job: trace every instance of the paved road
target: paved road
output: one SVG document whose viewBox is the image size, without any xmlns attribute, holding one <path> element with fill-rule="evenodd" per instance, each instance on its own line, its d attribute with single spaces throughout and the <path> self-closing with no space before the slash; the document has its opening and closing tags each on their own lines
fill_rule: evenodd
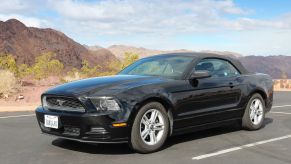
<svg viewBox="0 0 291 164">
<path fill-rule="evenodd" d="M 170 138 L 163 150 L 156 153 L 145 155 L 134 153 L 130 150 L 126 144 L 106 145 L 99 144 L 99 145 L 88 144 L 58 139 L 40 134 L 35 117 L 31 116 L 32 112 L 8 113 L 0 113 L 0 164 L 21 164 L 25 163 L 30 164 L 92 164 L 90 163 L 99 164 L 142 164 L 157 163 L 161 164 L 180 163 L 197 163 L 206 164 L 213 163 L 217 164 L 246 163 L 282 164 L 287 163 L 291 163 L 291 93 L 283 92 L 276 92 L 274 100 L 274 107 L 271 112 L 267 115 L 264 128 L 259 131 L 248 131 L 240 130 L 236 127 L 230 127 L 218 128 Z M 20 116 L 18 117 L 8 117 L 10 116 Z"/>
</svg>

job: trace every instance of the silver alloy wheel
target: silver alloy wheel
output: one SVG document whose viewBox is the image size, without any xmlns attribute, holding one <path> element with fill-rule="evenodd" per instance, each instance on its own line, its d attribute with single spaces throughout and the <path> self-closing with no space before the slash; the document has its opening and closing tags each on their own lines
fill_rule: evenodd
<svg viewBox="0 0 291 164">
<path fill-rule="evenodd" d="M 250 106 L 250 118 L 253 124 L 256 125 L 260 124 L 263 118 L 263 111 L 264 113 L 262 101 L 259 99 L 257 98 L 253 100 Z"/>
<path fill-rule="evenodd" d="M 154 145 L 160 141 L 164 134 L 164 128 L 165 128 L 164 124 L 165 122 L 163 117 L 160 111 L 156 109 L 151 109 L 147 111 L 143 116 L 140 123 L 140 135 L 144 143 L 148 145 Z"/>
</svg>

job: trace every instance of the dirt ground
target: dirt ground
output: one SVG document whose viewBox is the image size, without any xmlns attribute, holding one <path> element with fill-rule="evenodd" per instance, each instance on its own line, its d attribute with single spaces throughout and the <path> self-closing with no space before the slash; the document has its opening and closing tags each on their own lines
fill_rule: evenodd
<svg viewBox="0 0 291 164">
<path fill-rule="evenodd" d="M 22 90 L 18 92 L 5 99 L 0 99 L 0 112 L 7 112 L 12 111 L 10 112 L 19 111 L 29 111 L 33 110 L 38 106 L 41 104 L 40 98 L 41 94 L 51 87 L 53 86 L 25 86 L 20 89 Z"/>
<path fill-rule="evenodd" d="M 21 87 L 17 88 L 14 92 L 9 95 L 8 97 L 0 99 L 0 112 L 6 112 L 25 111 L 30 111 L 35 110 L 35 108 L 41 104 L 41 102 L 40 98 L 41 94 L 50 88 L 51 88 L 61 83 L 59 79 L 59 77 L 54 77 L 52 76 L 47 78 L 39 80 L 35 80 L 28 78 L 24 78 L 21 83 Z"/>
</svg>

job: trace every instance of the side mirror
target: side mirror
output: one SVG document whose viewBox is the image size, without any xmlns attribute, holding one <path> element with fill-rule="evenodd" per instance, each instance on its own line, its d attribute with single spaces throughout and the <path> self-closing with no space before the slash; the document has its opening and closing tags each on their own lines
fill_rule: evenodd
<svg viewBox="0 0 291 164">
<path fill-rule="evenodd" d="M 190 78 L 191 80 L 195 79 L 199 79 L 211 77 L 210 73 L 208 72 L 210 71 L 206 71 L 202 70 L 204 71 L 196 71 L 191 74 Z"/>
</svg>

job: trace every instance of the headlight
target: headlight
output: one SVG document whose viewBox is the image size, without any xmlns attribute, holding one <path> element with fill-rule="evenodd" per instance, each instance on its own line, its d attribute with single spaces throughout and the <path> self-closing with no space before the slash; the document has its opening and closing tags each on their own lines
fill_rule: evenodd
<svg viewBox="0 0 291 164">
<path fill-rule="evenodd" d="M 46 96 L 43 96 L 42 99 L 42 105 L 44 109 L 48 109 L 47 108 Z"/>
<path fill-rule="evenodd" d="M 118 103 L 114 98 L 110 97 L 94 97 L 92 98 L 93 97 L 89 98 L 94 106 L 95 106 L 96 110 L 101 112 L 114 111 L 120 111 L 121 109 Z"/>
</svg>

